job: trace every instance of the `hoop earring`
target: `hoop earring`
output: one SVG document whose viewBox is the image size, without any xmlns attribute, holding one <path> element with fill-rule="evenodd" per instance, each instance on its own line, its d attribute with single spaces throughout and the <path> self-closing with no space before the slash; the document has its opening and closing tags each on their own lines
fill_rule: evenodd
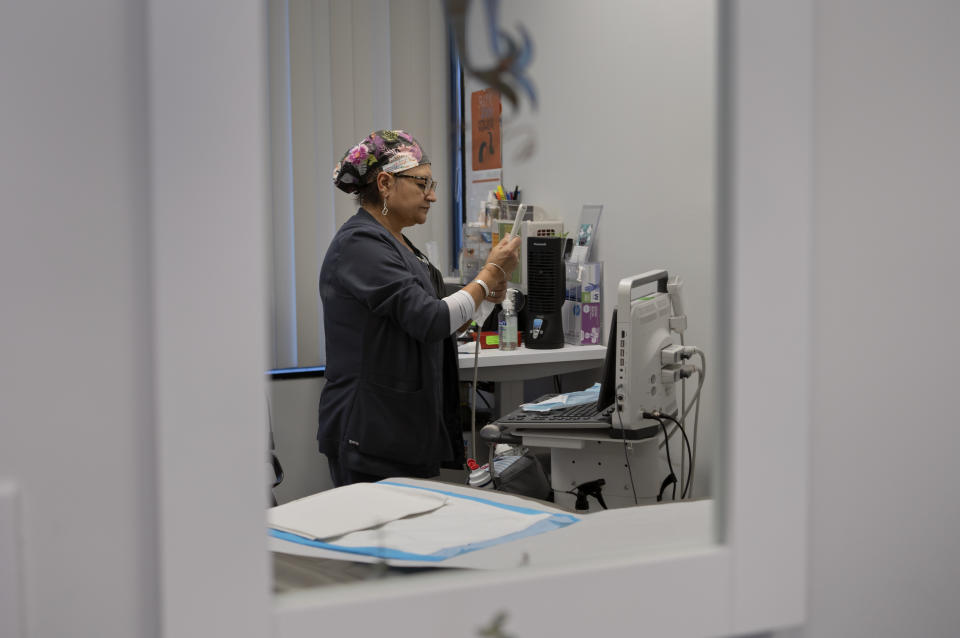
<svg viewBox="0 0 960 638">
<path fill-rule="evenodd" d="M 388 213 L 387 201 L 385 197 L 384 199 L 383 208 L 382 207 L 381 214 L 382 216 L 386 216 Z"/>
</svg>

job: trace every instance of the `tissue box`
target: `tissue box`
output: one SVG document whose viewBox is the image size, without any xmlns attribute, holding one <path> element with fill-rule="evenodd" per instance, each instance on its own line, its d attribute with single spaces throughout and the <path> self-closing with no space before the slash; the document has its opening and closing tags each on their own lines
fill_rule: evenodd
<svg viewBox="0 0 960 638">
<path fill-rule="evenodd" d="M 602 324 L 601 317 L 602 305 L 598 303 L 584 303 L 577 301 L 565 300 L 562 310 L 563 314 L 564 338 L 565 343 L 573 345 L 597 345 L 601 343 L 601 336 Z"/>
<path fill-rule="evenodd" d="M 565 343 L 573 345 L 596 345 L 601 343 L 602 327 L 602 282 L 603 266 L 602 262 L 582 263 L 583 264 L 567 262 L 565 271 L 566 285 L 564 305 L 562 309 Z"/>
</svg>

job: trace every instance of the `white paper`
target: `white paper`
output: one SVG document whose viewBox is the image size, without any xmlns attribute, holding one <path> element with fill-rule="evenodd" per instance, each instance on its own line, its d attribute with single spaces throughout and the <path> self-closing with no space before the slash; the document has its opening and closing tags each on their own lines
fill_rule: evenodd
<svg viewBox="0 0 960 638">
<path fill-rule="evenodd" d="M 439 551 L 497 539 L 525 530 L 536 523 L 551 517 L 550 513 L 526 514 L 495 506 L 462 498 L 451 498 L 445 506 L 426 515 L 396 520 L 377 528 L 355 532 L 336 539 L 335 545 L 345 547 L 384 547 L 409 553 L 429 555 Z"/>
<path fill-rule="evenodd" d="M 328 490 L 268 509 L 268 525 L 273 528 L 317 540 L 329 539 L 360 530 L 371 528 L 406 517 L 437 510 L 449 502 L 450 498 L 438 493 L 374 483 L 359 483 Z"/>
</svg>

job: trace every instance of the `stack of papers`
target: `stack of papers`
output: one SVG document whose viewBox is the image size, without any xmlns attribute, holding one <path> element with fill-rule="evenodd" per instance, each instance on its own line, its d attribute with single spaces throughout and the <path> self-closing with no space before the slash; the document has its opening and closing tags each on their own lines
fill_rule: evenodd
<svg viewBox="0 0 960 638">
<path fill-rule="evenodd" d="M 267 510 L 271 536 L 298 544 L 350 554 L 388 559 L 436 562 L 470 551 L 567 526 L 580 520 L 572 515 L 500 503 L 480 497 L 439 489 L 383 481 L 372 484 L 359 484 L 333 489 Z"/>
</svg>

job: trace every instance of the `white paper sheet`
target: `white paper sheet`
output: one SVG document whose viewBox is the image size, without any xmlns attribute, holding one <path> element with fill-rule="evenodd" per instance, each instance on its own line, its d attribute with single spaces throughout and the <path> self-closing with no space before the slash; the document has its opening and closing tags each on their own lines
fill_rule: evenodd
<svg viewBox="0 0 960 638">
<path fill-rule="evenodd" d="M 271 526 L 270 535 L 280 543 L 272 546 L 273 551 L 304 553 L 300 548 L 314 549 L 326 556 L 340 554 L 342 559 L 363 561 L 374 559 L 420 564 L 437 564 L 450 558 L 479 549 L 562 528 L 577 522 L 577 517 L 530 500 L 475 489 L 432 482 L 411 480 L 413 484 L 403 483 L 408 479 L 389 479 L 367 487 L 380 486 L 414 494 L 420 493 L 446 498 L 445 504 L 437 508 L 338 536 L 315 540 Z M 351 510 L 370 508 L 369 500 L 366 504 L 348 503 Z M 322 514 L 335 519 L 338 513 L 327 507 Z"/>
<path fill-rule="evenodd" d="M 443 494 L 375 483 L 359 483 L 322 492 L 268 509 L 268 525 L 273 528 L 314 539 L 321 540 L 339 537 L 345 534 L 374 527 L 406 517 L 436 510 L 444 506 L 450 499 Z"/>
<path fill-rule="evenodd" d="M 418 516 L 392 521 L 378 528 L 359 531 L 348 534 L 333 541 L 336 545 L 344 547 L 385 547 L 413 554 L 429 555 L 454 547 L 461 547 L 484 542 L 522 532 L 539 522 L 551 518 L 551 513 L 533 514 L 521 513 L 462 498 L 452 498 L 443 508 L 436 510 L 425 516 Z"/>
</svg>

